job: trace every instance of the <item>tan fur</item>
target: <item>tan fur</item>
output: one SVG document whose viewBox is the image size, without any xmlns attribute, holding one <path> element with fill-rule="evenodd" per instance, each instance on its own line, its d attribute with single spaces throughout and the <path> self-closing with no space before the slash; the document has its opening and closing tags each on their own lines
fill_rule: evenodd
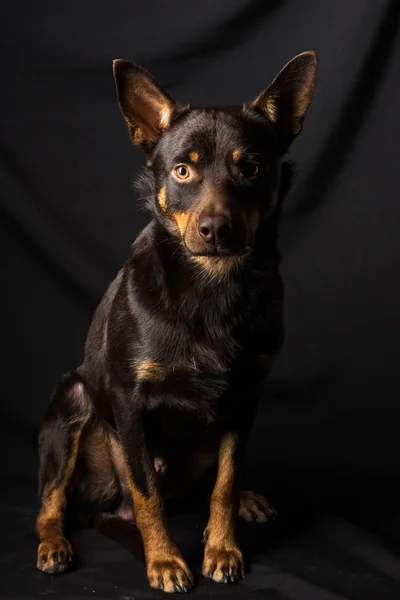
<svg viewBox="0 0 400 600">
<path fill-rule="evenodd" d="M 141 128 L 137 126 L 135 127 L 130 127 L 132 140 L 135 145 L 141 145 L 146 142 L 145 141 L 145 137 L 143 132 Z"/>
<path fill-rule="evenodd" d="M 189 153 L 189 158 L 191 162 L 196 164 L 197 163 L 199 159 L 199 155 L 198 152 L 193 151 Z"/>
<path fill-rule="evenodd" d="M 146 381 L 159 382 L 164 380 L 166 375 L 166 370 L 164 366 L 157 362 L 150 359 L 145 359 L 136 366 L 135 371 L 137 380 L 142 381 Z"/>
<path fill-rule="evenodd" d="M 218 187 L 205 182 L 203 186 L 202 193 L 193 211 L 179 212 L 174 212 L 169 216 L 176 222 L 180 234 L 185 243 L 190 250 L 195 253 L 197 248 L 201 251 L 203 244 L 198 232 L 198 219 L 200 214 L 204 211 L 210 214 L 223 214 L 226 209 L 226 200 L 224 192 Z M 221 274 L 224 269 L 221 262 L 221 267 L 212 268 L 213 263 L 205 261 L 202 266 L 208 267 L 207 271 Z M 192 258 L 196 263 L 196 257 Z M 200 264 L 204 262 L 200 260 Z M 224 265 L 227 266 L 228 262 Z"/>
<path fill-rule="evenodd" d="M 36 523 L 36 530 L 41 542 L 38 549 L 38 560 L 37 565 L 40 570 L 51 572 L 64 570 L 72 559 L 72 549 L 63 532 L 64 509 L 66 504 L 66 493 L 74 471 L 80 447 L 82 432 L 91 415 L 91 409 L 82 383 L 76 383 L 70 392 L 71 405 L 76 409 L 68 421 L 75 429 L 72 437 L 70 451 L 60 483 L 56 488 L 53 478 L 45 483 L 41 507 Z"/>
<path fill-rule="evenodd" d="M 167 528 L 162 500 L 156 481 L 155 475 L 150 483 L 150 492 L 149 497 L 145 497 L 136 486 L 131 471 L 127 465 L 126 473 L 129 486 L 133 499 L 136 522 L 142 537 L 144 548 L 149 585 L 157 590 L 161 583 L 165 592 L 175 592 L 175 582 L 181 586 L 188 586 L 192 579 L 192 575 L 172 537 Z"/>
<path fill-rule="evenodd" d="M 64 474 L 59 486 L 56 489 L 53 482 L 49 482 L 45 487 L 42 499 L 42 505 L 36 523 L 36 530 L 40 540 L 37 557 L 37 567 L 41 570 L 50 572 L 58 567 L 59 564 L 68 565 L 72 560 L 72 549 L 70 544 L 64 536 L 63 525 L 64 508 L 66 503 L 66 490 L 74 469 L 79 449 L 79 443 L 83 426 L 75 433 L 73 440 L 71 453 L 66 466 Z"/>
<path fill-rule="evenodd" d="M 206 542 L 202 572 L 204 576 L 209 576 L 216 581 L 221 582 L 227 573 L 237 578 L 243 570 L 243 558 L 236 541 L 235 536 L 236 520 L 238 509 L 238 500 L 235 483 L 235 452 L 237 440 L 235 435 L 227 434 L 221 438 L 218 463 L 218 473 L 211 500 L 209 520 L 205 532 Z"/>
<path fill-rule="evenodd" d="M 68 459 L 62 479 L 57 488 L 53 488 L 54 484 L 52 481 L 47 483 L 43 494 L 42 505 L 37 524 L 39 537 L 43 537 L 39 530 L 43 532 L 46 528 L 46 521 L 61 518 L 60 516 L 65 503 L 65 497 L 66 489 L 71 478 L 75 465 L 79 449 L 79 444 L 83 428 L 89 418 L 85 397 L 84 385 L 80 383 L 75 385 L 71 393 L 73 402 L 79 410 L 74 415 L 69 418 L 69 424 L 80 425 L 74 435 L 72 441 L 70 455 Z"/>
<path fill-rule="evenodd" d="M 233 151 L 232 158 L 234 163 L 238 163 L 242 156 L 242 151 L 238 149 L 236 149 Z"/>
<path fill-rule="evenodd" d="M 163 212 L 166 212 L 167 208 L 166 197 L 166 186 L 163 186 L 160 190 L 158 194 L 158 203 L 160 207 Z"/>
<path fill-rule="evenodd" d="M 178 226 L 179 231 L 182 237 L 184 237 L 191 215 L 191 213 L 187 212 L 176 212 L 172 214 L 172 217 L 176 222 Z"/>
<path fill-rule="evenodd" d="M 212 279 L 222 280 L 230 274 L 232 270 L 238 268 L 241 264 L 244 258 L 234 256 L 220 257 L 194 256 L 190 258 L 195 264 L 199 265 L 204 273 Z"/>
<path fill-rule="evenodd" d="M 169 127 L 172 114 L 172 107 L 169 103 L 161 108 L 159 125 L 162 129 L 166 129 Z"/>
<path fill-rule="evenodd" d="M 272 517 L 276 515 L 276 511 L 270 504 L 266 498 L 255 492 L 246 490 L 240 492 L 239 516 L 247 521 L 254 521 L 260 523 L 266 522 Z"/>
<path fill-rule="evenodd" d="M 68 540 L 57 531 L 51 537 L 49 536 L 39 544 L 37 558 L 37 568 L 47 573 L 61 572 L 68 569 L 72 562 L 73 552 L 71 545 Z"/>
<path fill-rule="evenodd" d="M 55 522 L 59 523 L 60 529 L 62 532 L 62 525 L 63 511 L 66 500 L 65 492 L 75 466 L 76 460 L 78 454 L 79 444 L 82 429 L 80 428 L 75 434 L 73 439 L 71 453 L 66 466 L 64 474 L 59 486 L 55 489 L 52 481 L 45 486 L 41 507 L 36 526 L 37 532 L 41 540 L 47 537 L 50 529 L 53 534 L 53 529 L 58 529 Z"/>
<path fill-rule="evenodd" d="M 211 522 L 207 526 L 209 537 L 214 538 L 214 541 L 226 538 L 226 528 L 230 529 L 230 524 L 221 519 L 222 513 L 226 513 L 232 511 L 232 500 L 234 492 L 233 486 L 234 482 L 234 455 L 236 444 L 236 440 L 235 436 L 231 434 L 227 434 L 222 439 L 220 445 L 218 463 L 218 472 L 212 495 L 210 517 Z"/>
<path fill-rule="evenodd" d="M 268 97 L 267 97 L 263 105 L 264 110 L 272 123 L 275 123 L 277 118 L 277 105 L 276 107 L 275 97 L 271 96 L 270 96 Z"/>
</svg>

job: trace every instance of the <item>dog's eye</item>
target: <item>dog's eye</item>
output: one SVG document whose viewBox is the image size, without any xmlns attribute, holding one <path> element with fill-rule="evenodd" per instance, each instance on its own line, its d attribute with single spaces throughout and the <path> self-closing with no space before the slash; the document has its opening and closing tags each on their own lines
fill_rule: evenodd
<svg viewBox="0 0 400 600">
<path fill-rule="evenodd" d="M 182 179 L 186 179 L 189 177 L 190 173 L 189 168 L 185 165 L 177 165 L 179 166 L 175 167 L 174 172 L 177 178 Z"/>
<path fill-rule="evenodd" d="M 252 178 L 256 176 L 259 172 L 259 166 L 257 163 L 253 162 L 247 162 L 241 165 L 240 166 L 240 172 L 243 177 L 248 178 Z"/>
</svg>

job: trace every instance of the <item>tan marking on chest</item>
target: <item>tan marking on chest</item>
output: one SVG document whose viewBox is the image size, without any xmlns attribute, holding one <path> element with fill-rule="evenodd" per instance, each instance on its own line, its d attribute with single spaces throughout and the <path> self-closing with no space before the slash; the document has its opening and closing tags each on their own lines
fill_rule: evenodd
<svg viewBox="0 0 400 600">
<path fill-rule="evenodd" d="M 167 371 L 165 367 L 159 363 L 150 359 L 146 359 L 141 362 L 135 367 L 136 377 L 139 381 L 147 381 L 158 382 L 162 381 L 166 378 Z"/>
</svg>

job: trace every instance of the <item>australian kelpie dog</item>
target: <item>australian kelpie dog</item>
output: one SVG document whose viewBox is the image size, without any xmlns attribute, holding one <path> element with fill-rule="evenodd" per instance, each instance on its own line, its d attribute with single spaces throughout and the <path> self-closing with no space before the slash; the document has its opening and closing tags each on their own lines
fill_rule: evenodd
<svg viewBox="0 0 400 600">
<path fill-rule="evenodd" d="M 40 434 L 40 466 L 41 508 L 37 521 L 39 570 L 53 574 L 65 571 L 72 563 L 72 547 L 64 535 L 65 506 L 75 504 L 134 518 L 142 538 L 150 587 L 170 592 L 190 590 L 194 579 L 169 531 L 165 514 L 165 499 L 190 488 L 215 466 L 209 518 L 204 534 L 203 574 L 217 582 L 232 582 L 244 575 L 244 562 L 235 537 L 236 517 L 266 521 L 271 511 L 267 500 L 254 492 L 240 491 L 238 482 L 244 449 L 256 408 L 258 390 L 282 344 L 282 288 L 276 239 L 278 204 L 282 160 L 294 138 L 299 134 L 314 91 L 317 63 L 315 52 L 305 52 L 292 59 L 255 101 L 240 106 L 217 108 L 195 108 L 179 105 L 157 85 L 145 70 L 126 60 L 114 60 L 114 74 L 119 105 L 134 143 L 144 148 L 148 163 L 139 183 L 152 219 L 133 244 L 128 260 L 112 282 L 95 313 L 87 339 L 83 365 L 63 377 L 54 392 Z"/>
</svg>

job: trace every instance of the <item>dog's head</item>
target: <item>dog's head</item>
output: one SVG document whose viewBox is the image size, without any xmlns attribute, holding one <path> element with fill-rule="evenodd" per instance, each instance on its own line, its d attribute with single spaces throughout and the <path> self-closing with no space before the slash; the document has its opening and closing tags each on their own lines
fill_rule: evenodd
<svg viewBox="0 0 400 600">
<path fill-rule="evenodd" d="M 281 161 L 293 140 L 301 131 L 304 117 L 314 93 L 317 62 L 315 52 L 306 52 L 297 56 L 288 63 L 269 86 L 252 102 L 242 106 L 223 108 L 201 108 L 181 107 L 159 87 L 146 71 L 132 63 L 124 60 L 114 60 L 114 73 L 119 104 L 134 143 L 142 147 L 145 151 L 154 176 L 155 190 L 152 207 L 156 216 L 182 243 L 187 253 L 201 261 L 206 257 L 241 257 L 251 252 L 260 228 L 276 206 L 278 197 Z"/>
</svg>

